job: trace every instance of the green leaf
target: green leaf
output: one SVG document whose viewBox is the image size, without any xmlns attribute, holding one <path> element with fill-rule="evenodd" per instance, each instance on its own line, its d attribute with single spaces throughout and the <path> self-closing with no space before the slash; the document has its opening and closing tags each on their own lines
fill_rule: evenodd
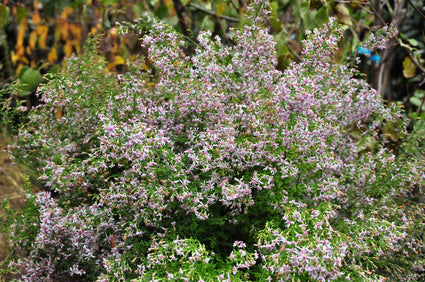
<svg viewBox="0 0 425 282">
<path fill-rule="evenodd" d="M 100 2 L 104 5 L 112 5 L 119 2 L 117 1 L 119 0 L 101 0 Z"/>
<path fill-rule="evenodd" d="M 315 17 L 315 21 L 316 21 L 318 25 L 324 24 L 324 23 L 328 22 L 329 18 L 329 10 L 328 6 L 323 6 L 318 10 L 316 15 Z"/>
<path fill-rule="evenodd" d="M 57 64 L 55 65 L 51 68 L 48 70 L 50 71 L 46 72 L 50 74 L 57 73 L 60 71 L 61 67 L 61 66 Z"/>
<path fill-rule="evenodd" d="M 158 0 L 150 0 L 149 2 L 151 6 L 155 6 L 158 2 Z"/>
<path fill-rule="evenodd" d="M 26 67 L 28 68 L 23 68 L 23 69 L 20 73 L 19 77 L 18 90 L 18 95 L 21 96 L 26 96 L 34 92 L 42 81 L 42 76 L 39 71 L 33 69 Z"/>
<path fill-rule="evenodd" d="M 416 74 L 416 66 L 411 60 L 409 57 L 405 57 L 402 64 L 403 66 L 403 76 L 406 78 L 410 78 L 415 76 Z"/>
<path fill-rule="evenodd" d="M 3 28 L 6 24 L 8 21 L 9 16 L 10 12 L 10 8 L 3 4 L 0 4 L 0 28 Z"/>
<path fill-rule="evenodd" d="M 28 13 L 27 9 L 25 7 L 19 6 L 17 8 L 16 20 L 17 18 L 17 24 L 19 25 L 26 16 Z"/>
<path fill-rule="evenodd" d="M 422 99 L 425 95 L 425 91 L 421 89 L 416 89 L 414 93 L 414 96 L 420 98 L 418 99 Z"/>
<path fill-rule="evenodd" d="M 212 17 L 208 16 L 209 15 L 205 16 L 203 20 L 202 19 L 201 28 L 203 30 L 207 30 L 214 31 L 215 27 L 215 23 L 211 18 Z"/>
<path fill-rule="evenodd" d="M 278 15 L 278 3 L 276 1 L 272 1 L 271 3 L 270 1 L 271 16 L 273 16 L 277 17 Z"/>
<path fill-rule="evenodd" d="M 145 10 L 143 3 L 139 2 L 134 5 L 133 6 L 133 11 L 136 17 L 141 17 Z"/>
<path fill-rule="evenodd" d="M 421 105 L 421 100 L 417 97 L 414 96 L 410 97 L 409 102 L 418 107 Z"/>
<path fill-rule="evenodd" d="M 302 17 L 301 6 L 301 1 L 297 1 L 299 0 L 295 1 L 292 1 L 290 6 L 292 10 L 292 13 L 294 17 L 294 22 L 298 25 Z"/>
<path fill-rule="evenodd" d="M 420 107 L 424 98 L 425 94 L 425 91 L 421 89 L 417 89 L 412 97 L 410 97 L 409 101 L 414 105 L 418 107 Z M 425 103 L 422 107 L 422 110 L 425 110 Z"/>
<path fill-rule="evenodd" d="M 417 40 L 413 38 L 409 38 L 408 41 L 412 46 L 417 47 L 418 45 L 418 41 Z"/>
<path fill-rule="evenodd" d="M 169 13 L 168 9 L 166 5 L 162 5 L 160 6 L 156 9 L 154 13 L 155 13 L 155 15 L 159 18 L 166 18 Z"/>
<path fill-rule="evenodd" d="M 275 47 L 277 55 L 278 56 L 285 54 L 287 51 L 288 53 L 288 49 L 286 45 L 286 44 L 288 40 L 287 35 L 285 31 L 282 31 L 278 33 L 274 38 L 276 42 L 276 46 Z"/>
</svg>

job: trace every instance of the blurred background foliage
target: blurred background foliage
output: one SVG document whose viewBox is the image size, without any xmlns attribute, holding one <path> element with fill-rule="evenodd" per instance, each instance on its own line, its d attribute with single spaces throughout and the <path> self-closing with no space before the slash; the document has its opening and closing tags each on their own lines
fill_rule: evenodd
<svg viewBox="0 0 425 282">
<path fill-rule="evenodd" d="M 145 55 L 146 51 L 141 48 L 136 36 L 119 36 L 115 27 L 116 22 L 123 21 L 131 22 L 146 13 L 156 16 L 166 21 L 187 37 L 189 42 L 194 42 L 199 31 L 207 29 L 220 36 L 225 44 L 233 44 L 228 36 L 230 28 L 244 25 L 247 20 L 249 0 L 108 0 L 45 0 L 35 1 L 25 0 L 17 1 L 3 0 L 0 6 L 0 76 L 1 86 L 18 79 L 18 92 L 11 95 L 16 99 L 27 101 L 29 107 L 37 102 L 34 93 L 45 73 L 57 71 L 72 54 L 79 52 L 89 35 L 102 34 L 102 40 L 98 51 L 108 59 L 108 72 L 125 72 L 127 63 L 139 55 Z M 299 60 L 299 55 L 302 49 L 301 44 L 307 30 L 311 30 L 323 24 L 332 16 L 347 28 L 338 56 L 343 60 L 347 59 L 355 64 L 355 56 L 363 58 L 359 68 L 371 84 L 386 100 L 395 101 L 405 106 L 407 115 L 413 120 L 425 115 L 425 67 L 424 58 L 425 42 L 425 0 L 276 0 L 270 2 L 271 12 L 266 23 L 267 27 L 275 37 L 279 68 L 284 69 L 293 61 Z M 391 40 L 389 48 L 381 51 L 363 52 L 362 42 L 368 39 L 371 30 L 390 24 L 399 30 L 399 36 Z M 194 53 L 193 45 L 185 52 Z M 5 95 L 10 99 L 10 92 L 2 96 L 4 102 Z M 152 68 L 148 61 L 146 68 Z"/>
</svg>

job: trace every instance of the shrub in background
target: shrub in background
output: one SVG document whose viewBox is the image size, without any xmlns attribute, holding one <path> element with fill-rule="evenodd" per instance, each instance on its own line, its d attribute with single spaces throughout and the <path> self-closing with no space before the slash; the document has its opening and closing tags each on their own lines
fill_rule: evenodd
<svg viewBox="0 0 425 282">
<path fill-rule="evenodd" d="M 38 170 L 47 190 L 34 195 L 39 214 L 33 236 L 19 237 L 20 223 L 11 226 L 14 248 L 23 248 L 28 257 L 10 262 L 10 268 L 18 269 L 23 280 L 123 280 L 232 281 L 370 279 L 419 279 L 423 273 L 423 201 L 424 173 L 423 154 L 417 153 L 423 133 L 423 123 L 418 123 L 413 135 L 404 131 L 399 111 L 394 105 L 385 106 L 376 92 L 357 76 L 355 69 L 337 60 L 336 54 L 343 28 L 333 21 L 308 35 L 304 43 L 303 59 L 283 72 L 276 70 L 275 42 L 263 27 L 262 15 L 268 13 L 267 4 L 258 1 L 252 8 L 251 24 L 232 32 L 233 46 L 223 46 L 218 37 L 211 39 L 211 32 L 201 32 L 195 55 L 188 58 L 182 50 L 187 42 L 167 24 L 148 18 L 121 27 L 122 32 L 144 32 L 143 42 L 155 67 L 155 75 L 141 72 L 143 60 L 132 64 L 128 73 L 117 75 L 105 73 L 104 63 L 96 54 L 94 44 L 88 47 L 82 57 L 71 59 L 64 73 L 52 76 L 47 84 L 39 89 L 44 104 L 30 112 L 28 123 L 21 128 L 13 149 L 17 159 Z M 394 133 L 404 142 L 399 152 L 392 152 L 388 147 Z"/>
</svg>

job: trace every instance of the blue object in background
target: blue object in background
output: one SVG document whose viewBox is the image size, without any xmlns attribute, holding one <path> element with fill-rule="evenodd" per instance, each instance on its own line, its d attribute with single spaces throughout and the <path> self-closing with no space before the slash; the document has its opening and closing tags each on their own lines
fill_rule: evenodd
<svg viewBox="0 0 425 282">
<path fill-rule="evenodd" d="M 365 48 L 362 46 L 361 45 L 358 49 L 358 53 L 361 54 L 368 56 L 370 56 L 371 53 L 369 49 Z"/>
<path fill-rule="evenodd" d="M 375 54 L 376 55 L 372 55 L 370 58 L 370 61 L 374 62 L 372 61 L 375 61 L 378 65 L 380 61 L 380 56 Z"/>
</svg>

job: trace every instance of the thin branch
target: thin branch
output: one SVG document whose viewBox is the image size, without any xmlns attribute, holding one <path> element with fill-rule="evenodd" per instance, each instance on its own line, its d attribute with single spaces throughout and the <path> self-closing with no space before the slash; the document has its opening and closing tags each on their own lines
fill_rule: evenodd
<svg viewBox="0 0 425 282">
<path fill-rule="evenodd" d="M 293 44 L 292 42 L 292 44 L 288 41 L 287 43 L 286 41 L 286 45 L 290 53 L 299 61 L 301 61 L 301 57 L 297 54 L 295 50 L 293 50 L 291 44 L 292 46 Z"/>
<path fill-rule="evenodd" d="M 415 65 L 417 68 L 421 70 L 421 72 L 425 74 L 425 68 L 421 65 L 419 63 L 414 56 L 410 53 L 409 52 L 409 56 L 411 60 Z"/>
<path fill-rule="evenodd" d="M 240 21 L 236 18 L 224 15 L 217 16 L 215 12 L 192 3 L 190 3 L 189 6 L 193 8 L 197 9 L 207 14 L 217 17 L 221 19 L 226 20 L 230 22 L 234 22 L 237 23 Z"/>
<path fill-rule="evenodd" d="M 379 2 L 380 1 L 376 0 L 376 8 L 370 0 L 368 0 L 368 4 L 372 10 L 374 14 L 381 23 L 381 24 L 386 25 L 385 21 L 382 18 L 379 11 L 377 10 L 380 10 Z"/>
<path fill-rule="evenodd" d="M 420 69 L 425 75 L 425 69 L 416 59 L 413 55 L 412 52 L 413 50 L 417 50 L 406 44 L 400 39 L 398 39 L 399 45 L 408 51 L 409 56 L 411 60 L 415 65 L 418 69 Z"/>
<path fill-rule="evenodd" d="M 181 27 L 181 31 L 184 37 L 189 38 L 193 40 L 192 31 L 190 24 L 187 19 L 186 16 L 187 11 L 185 6 L 182 4 L 181 0 L 173 0 L 174 8 L 178 17 L 180 26 Z M 188 48 L 184 48 L 184 52 L 187 56 L 188 55 L 194 54 L 195 50 L 193 44 L 189 44 Z"/>
<path fill-rule="evenodd" d="M 420 10 L 420 8 L 419 10 L 415 4 L 414 6 L 414 3 L 410 0 L 408 0 L 410 5 L 412 5 L 417 12 L 424 18 L 425 18 L 425 16 Z"/>
</svg>

